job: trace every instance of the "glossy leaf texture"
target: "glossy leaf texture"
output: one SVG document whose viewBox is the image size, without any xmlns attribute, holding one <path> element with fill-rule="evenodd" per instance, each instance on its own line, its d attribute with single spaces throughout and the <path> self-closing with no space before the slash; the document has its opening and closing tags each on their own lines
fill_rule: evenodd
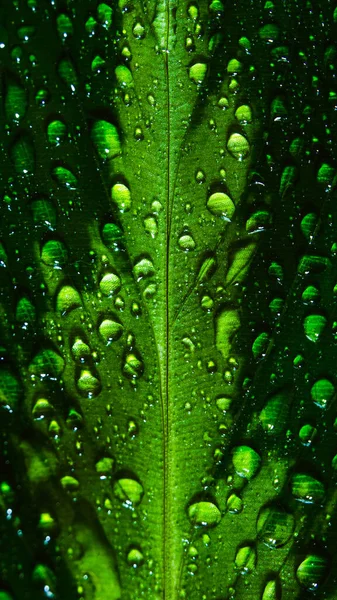
<svg viewBox="0 0 337 600">
<path fill-rule="evenodd" d="M 0 18 L 1 101 L 0 374 L 1 442 L 0 469 L 0 600 L 51 598 L 69 600 L 280 600 L 337 597 L 336 517 L 337 449 L 336 389 L 337 337 L 336 61 L 337 9 L 332 1 L 263 2 L 214 0 L 105 0 L 2 0 Z"/>
</svg>

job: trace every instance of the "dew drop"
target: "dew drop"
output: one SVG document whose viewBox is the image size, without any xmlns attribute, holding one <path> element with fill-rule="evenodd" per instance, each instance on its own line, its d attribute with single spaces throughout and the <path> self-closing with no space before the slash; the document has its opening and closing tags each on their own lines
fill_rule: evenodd
<svg viewBox="0 0 337 600">
<path fill-rule="evenodd" d="M 324 557 L 314 554 L 309 554 L 301 563 L 297 569 L 296 574 L 297 579 L 301 586 L 308 590 L 312 591 L 316 590 L 325 578 L 327 571 L 327 561 Z"/>
<path fill-rule="evenodd" d="M 215 192 L 209 196 L 206 206 L 210 213 L 216 216 L 222 217 L 226 221 L 230 222 L 235 211 L 235 206 L 231 198 L 226 194 L 222 192 Z"/>
<path fill-rule="evenodd" d="M 113 273 L 106 273 L 102 278 L 99 284 L 100 290 L 105 296 L 111 296 L 118 293 L 121 288 L 121 280 L 119 276 Z"/>
<path fill-rule="evenodd" d="M 80 296 L 78 292 L 74 287 L 68 285 L 64 285 L 58 293 L 56 301 L 56 308 L 63 316 L 70 312 L 70 311 L 75 309 L 81 306 L 82 302 Z"/>
<path fill-rule="evenodd" d="M 249 105 L 242 105 L 237 108 L 235 112 L 235 116 L 238 121 L 241 125 L 245 125 L 252 122 L 252 114 L 251 109 Z"/>
<path fill-rule="evenodd" d="M 144 557 L 142 553 L 138 548 L 134 547 L 133 547 L 128 551 L 127 556 L 127 563 L 134 568 L 137 568 L 141 566 L 144 562 Z"/>
<path fill-rule="evenodd" d="M 233 465 L 236 473 L 241 477 L 251 480 L 257 473 L 260 467 L 261 462 L 261 458 L 259 454 L 250 447 L 245 445 L 234 448 L 233 453 Z"/>
<path fill-rule="evenodd" d="M 145 29 L 142 23 L 138 21 L 134 26 L 132 30 L 133 34 L 136 39 L 143 39 L 145 36 Z"/>
<path fill-rule="evenodd" d="M 114 464 L 114 459 L 110 457 L 104 457 L 102 458 L 96 462 L 95 467 L 97 473 L 98 473 L 101 480 L 104 480 L 111 475 L 113 470 Z"/>
<path fill-rule="evenodd" d="M 52 169 L 52 176 L 57 183 L 61 186 L 67 189 L 72 191 L 76 189 L 78 184 L 77 177 L 70 170 L 62 166 L 58 166 Z"/>
<path fill-rule="evenodd" d="M 27 107 L 27 96 L 25 91 L 23 87 L 19 84 L 13 81 L 10 81 L 7 88 L 5 98 L 5 111 L 6 117 L 9 121 L 20 122 L 24 117 L 26 113 Z"/>
<path fill-rule="evenodd" d="M 156 219 L 154 215 L 149 215 L 144 218 L 144 227 L 146 232 L 153 238 L 157 236 L 158 231 L 158 227 Z"/>
<path fill-rule="evenodd" d="M 84 342 L 81 338 L 77 337 L 72 345 L 71 350 L 74 360 L 78 362 L 82 363 L 90 359 L 91 355 L 90 347 Z"/>
<path fill-rule="evenodd" d="M 19 402 L 22 392 L 22 388 L 20 383 L 18 379 L 7 369 L 0 369 L 0 407 L 8 411 L 9 412 L 13 412 L 16 408 Z"/>
<path fill-rule="evenodd" d="M 205 63 L 198 62 L 194 64 L 189 68 L 189 76 L 190 78 L 195 84 L 200 85 L 204 80 L 206 76 L 207 72 L 207 64 Z"/>
<path fill-rule="evenodd" d="M 61 241 L 57 240 L 48 240 L 43 246 L 41 252 L 41 259 L 44 264 L 50 267 L 57 269 L 61 269 L 67 264 L 68 260 L 68 252 L 65 246 Z"/>
<path fill-rule="evenodd" d="M 180 249 L 186 252 L 191 251 L 195 249 L 196 245 L 194 238 L 187 232 L 186 232 L 180 236 L 178 242 Z"/>
<path fill-rule="evenodd" d="M 77 387 L 82 396 L 87 398 L 91 398 L 96 397 L 100 393 L 101 389 L 101 383 L 99 379 L 92 374 L 90 370 L 86 369 L 83 369 L 80 374 L 80 376 L 77 381 Z"/>
<path fill-rule="evenodd" d="M 32 174 L 35 170 L 35 154 L 31 139 L 29 135 L 22 133 L 16 140 L 12 146 L 11 151 L 11 157 L 16 171 L 18 175 L 27 175 Z"/>
<path fill-rule="evenodd" d="M 315 404 L 324 410 L 327 407 L 333 396 L 335 392 L 334 386 L 328 379 L 322 378 L 314 383 L 311 389 L 311 396 Z"/>
<path fill-rule="evenodd" d="M 313 314 L 308 316 L 304 318 L 304 331 L 306 336 L 309 340 L 313 342 L 317 342 L 322 334 L 327 324 L 327 319 L 323 315 L 317 314 Z"/>
<path fill-rule="evenodd" d="M 114 341 L 118 340 L 121 336 L 123 332 L 123 327 L 120 323 L 115 320 L 109 319 L 104 319 L 99 326 L 99 332 L 103 340 L 107 345 Z"/>
<path fill-rule="evenodd" d="M 137 379 L 142 376 L 144 369 L 144 365 L 141 359 L 134 353 L 128 353 L 125 357 L 123 368 L 123 373 L 127 378 L 132 379 Z"/>
<path fill-rule="evenodd" d="M 219 523 L 221 519 L 221 515 L 220 511 L 216 505 L 212 502 L 208 501 L 203 501 L 197 502 L 189 506 L 188 511 L 188 517 L 191 522 L 195 526 L 215 527 Z"/>
<path fill-rule="evenodd" d="M 242 135 L 238 133 L 233 133 L 230 137 L 227 143 L 227 148 L 230 153 L 233 157 L 239 161 L 241 161 L 246 158 L 249 154 L 250 150 L 250 146 L 248 140 Z"/>
<path fill-rule="evenodd" d="M 139 281 L 144 278 L 152 276 L 155 274 L 154 266 L 151 260 L 146 258 L 143 258 L 136 263 L 133 268 L 133 272 L 138 282 Z"/>
<path fill-rule="evenodd" d="M 243 511 L 243 503 L 242 499 L 236 494 L 234 493 L 229 496 L 226 503 L 229 513 L 233 514 L 237 514 Z"/>
<path fill-rule="evenodd" d="M 131 71 L 124 65 L 120 65 L 116 67 L 115 71 L 116 79 L 120 86 L 125 87 L 129 87 L 133 85 L 133 79 Z"/>
<path fill-rule="evenodd" d="M 121 212 L 126 212 L 130 210 L 132 204 L 131 199 L 131 194 L 129 188 L 125 185 L 121 183 L 117 183 L 112 186 L 111 191 L 111 198 Z"/>
<path fill-rule="evenodd" d="M 121 144 L 117 128 L 112 124 L 104 120 L 99 120 L 94 123 L 91 133 L 93 142 L 99 155 L 103 159 L 107 159 L 109 160 L 121 155 L 122 151 Z"/>
<path fill-rule="evenodd" d="M 252 545 L 248 545 L 240 548 L 237 552 L 235 558 L 235 564 L 238 569 L 242 575 L 246 575 L 250 573 L 255 569 L 257 560 L 257 556 L 256 549 Z"/>
<path fill-rule="evenodd" d="M 312 476 L 305 474 L 299 473 L 293 475 L 291 482 L 291 490 L 294 497 L 299 501 L 308 504 L 320 504 L 323 500 L 325 496 L 325 490 L 323 484 Z"/>
<path fill-rule="evenodd" d="M 291 538 L 294 530 L 295 522 L 293 515 L 282 508 L 277 506 L 270 505 L 262 508 L 258 515 L 257 524 L 257 532 L 262 542 L 270 548 L 279 548 L 285 545 Z"/>
<path fill-rule="evenodd" d="M 141 501 L 144 495 L 144 491 L 143 487 L 140 482 L 135 479 L 127 478 L 120 478 L 114 483 L 113 490 L 115 495 L 121 502 L 122 500 L 123 505 L 130 508 L 138 505 Z"/>
<path fill-rule="evenodd" d="M 66 139 L 67 133 L 67 127 L 62 121 L 58 120 L 54 120 L 49 123 L 47 130 L 47 135 L 49 143 L 54 146 L 59 146 Z"/>
</svg>

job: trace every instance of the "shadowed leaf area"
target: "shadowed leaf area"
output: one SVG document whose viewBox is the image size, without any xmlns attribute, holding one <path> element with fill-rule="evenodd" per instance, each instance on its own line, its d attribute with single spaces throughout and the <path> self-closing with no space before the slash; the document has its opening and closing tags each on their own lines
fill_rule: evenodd
<svg viewBox="0 0 337 600">
<path fill-rule="evenodd" d="M 337 10 L 333 1 L 121 0 L 1 0 L 0 5 L 0 159 L 0 328 L 0 600 L 281 600 L 337 599 L 337 428 L 336 405 L 337 324 L 336 64 Z"/>
</svg>

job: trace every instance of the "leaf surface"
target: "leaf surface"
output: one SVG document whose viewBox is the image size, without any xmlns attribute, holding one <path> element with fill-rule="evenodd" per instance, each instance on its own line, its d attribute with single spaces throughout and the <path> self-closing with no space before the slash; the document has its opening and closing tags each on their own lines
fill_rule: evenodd
<svg viewBox="0 0 337 600">
<path fill-rule="evenodd" d="M 230 598 L 271 600 L 303 598 L 318 589 L 324 598 L 336 599 L 336 516 L 335 395 L 336 171 L 335 12 L 331 3 L 250 3 L 119 0 L 115 2 L 29 0 L 4 4 L 0 29 L 2 89 L 1 122 L 1 329 L 0 399 L 2 414 L 1 490 L 1 573 L 4 599 L 43 597 L 94 600 L 226 600 Z"/>
</svg>

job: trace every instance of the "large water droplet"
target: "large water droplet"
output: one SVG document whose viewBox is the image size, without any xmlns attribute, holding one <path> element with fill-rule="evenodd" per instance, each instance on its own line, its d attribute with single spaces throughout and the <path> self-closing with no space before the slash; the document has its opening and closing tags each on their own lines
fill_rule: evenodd
<svg viewBox="0 0 337 600">
<path fill-rule="evenodd" d="M 56 379 L 61 375 L 64 369 L 65 363 L 63 358 L 60 354 L 49 348 L 45 349 L 41 349 L 35 356 L 32 360 L 29 366 L 29 373 L 40 376 L 41 379 L 45 378 L 49 378 Z"/>
<path fill-rule="evenodd" d="M 141 501 L 143 497 L 144 492 L 143 487 L 140 482 L 134 479 L 123 477 L 117 480 L 114 485 L 113 490 L 116 497 L 123 502 L 124 506 L 131 508 L 132 507 L 138 505 Z"/>
<path fill-rule="evenodd" d="M 43 246 L 41 252 L 41 261 L 48 266 L 53 267 L 57 269 L 62 269 L 66 264 L 68 260 L 68 252 L 65 246 L 61 241 L 57 240 L 48 240 Z"/>
<path fill-rule="evenodd" d="M 294 475 L 293 476 L 291 482 L 291 490 L 294 497 L 301 502 L 309 504 L 320 504 L 323 500 L 325 496 L 325 492 L 324 485 L 319 481 L 313 477 L 306 474 L 299 473 Z"/>
<path fill-rule="evenodd" d="M 127 563 L 134 568 L 137 568 L 141 566 L 144 562 L 144 557 L 141 551 L 136 547 L 133 547 L 128 551 L 127 556 Z"/>
<path fill-rule="evenodd" d="M 91 133 L 93 141 L 99 155 L 102 159 L 109 159 L 109 160 L 121 155 L 122 149 L 120 140 L 117 128 L 112 124 L 104 120 L 97 120 L 93 126 Z"/>
<path fill-rule="evenodd" d="M 248 140 L 242 135 L 238 133 L 233 133 L 230 137 L 227 143 L 227 148 L 231 155 L 238 160 L 241 161 L 246 158 L 249 154 L 250 150 L 250 146 Z"/>
<path fill-rule="evenodd" d="M 220 511 L 216 505 L 212 502 L 208 501 L 202 501 L 200 502 L 196 502 L 189 506 L 188 511 L 188 517 L 192 524 L 196 526 L 214 527 L 219 523 L 221 519 L 221 515 Z"/>
<path fill-rule="evenodd" d="M 206 205 L 208 209 L 213 215 L 222 217 L 225 221 L 231 221 L 233 215 L 235 211 L 235 206 L 232 200 L 228 195 L 223 192 L 215 192 L 209 196 L 208 200 Z"/>
<path fill-rule="evenodd" d="M 123 332 L 123 326 L 119 322 L 115 320 L 110 318 L 106 318 L 100 323 L 99 328 L 99 332 L 102 338 L 107 345 L 114 341 L 118 340 L 121 336 Z"/>
<path fill-rule="evenodd" d="M 306 336 L 309 340 L 313 342 L 317 342 L 322 334 L 327 324 L 327 320 L 325 316 L 318 314 L 312 314 L 305 317 L 304 322 L 304 331 Z"/>
<path fill-rule="evenodd" d="M 22 393 L 22 388 L 20 383 L 18 379 L 7 369 L 0 369 L 0 407 L 10 412 L 16 409 Z"/>
<path fill-rule="evenodd" d="M 310 554 L 303 560 L 297 569 L 296 574 L 299 583 L 306 589 L 311 591 L 315 591 L 319 586 L 325 578 L 327 571 L 327 561 L 324 557 L 314 554 Z"/>
<path fill-rule="evenodd" d="M 311 389 L 311 396 L 315 404 L 321 408 L 325 409 L 328 405 L 332 398 L 335 392 L 334 386 L 328 379 L 322 378 L 314 383 Z"/>
<path fill-rule="evenodd" d="M 270 505 L 261 509 L 257 521 L 257 530 L 259 537 L 263 542 L 266 545 L 271 548 L 278 548 L 284 546 L 289 540 L 293 534 L 295 522 L 293 515 L 282 508 L 277 506 Z"/>
<path fill-rule="evenodd" d="M 67 129 L 66 125 L 62 121 L 57 119 L 52 121 L 48 125 L 47 130 L 47 134 L 48 140 L 51 145 L 56 146 L 60 145 L 66 138 L 67 134 Z"/>
<path fill-rule="evenodd" d="M 77 387 L 82 396 L 89 398 L 96 397 L 100 393 L 101 389 L 101 383 L 99 379 L 94 375 L 92 373 L 89 369 L 83 369 L 80 374 L 80 376 L 77 381 Z"/>
<path fill-rule="evenodd" d="M 111 296 L 118 293 L 121 288 L 121 280 L 119 276 L 114 273 L 106 273 L 102 278 L 99 285 L 100 289 L 103 294 L 107 296 Z"/>
<path fill-rule="evenodd" d="M 123 368 L 123 373 L 127 378 L 132 379 L 136 379 L 142 376 L 144 369 L 144 364 L 142 360 L 134 353 L 128 353 L 125 357 Z"/>
<path fill-rule="evenodd" d="M 111 193 L 111 197 L 121 212 L 127 212 L 131 207 L 131 194 L 129 188 L 125 185 L 121 183 L 117 183 L 112 186 Z"/>
<path fill-rule="evenodd" d="M 64 315 L 73 310 L 81 306 L 82 302 L 79 294 L 75 288 L 68 285 L 64 285 L 58 293 L 56 301 L 56 309 Z"/>
<path fill-rule="evenodd" d="M 285 391 L 281 391 L 268 400 L 261 412 L 259 418 L 263 428 L 266 432 L 272 435 L 279 435 L 286 427 L 289 408 L 289 392 Z"/>
<path fill-rule="evenodd" d="M 245 445 L 234 448 L 233 453 L 233 463 L 235 471 L 240 477 L 244 477 L 250 481 L 257 473 L 260 467 L 261 462 L 261 458 L 257 452 L 250 447 Z"/>
<path fill-rule="evenodd" d="M 207 63 L 197 62 L 190 67 L 189 72 L 189 76 L 192 81 L 196 84 L 200 85 L 204 80 L 206 76 L 207 72 Z"/>
<path fill-rule="evenodd" d="M 15 169 L 18 175 L 25 175 L 32 174 L 35 169 L 35 154 L 32 142 L 30 138 L 27 134 L 21 134 L 16 140 L 12 146 L 11 151 L 11 155 Z"/>
<path fill-rule="evenodd" d="M 242 575 L 250 574 L 255 568 L 257 560 L 257 555 L 255 547 L 251 545 L 246 546 L 242 547 L 237 551 L 235 558 L 235 564 L 238 569 Z"/>
</svg>

